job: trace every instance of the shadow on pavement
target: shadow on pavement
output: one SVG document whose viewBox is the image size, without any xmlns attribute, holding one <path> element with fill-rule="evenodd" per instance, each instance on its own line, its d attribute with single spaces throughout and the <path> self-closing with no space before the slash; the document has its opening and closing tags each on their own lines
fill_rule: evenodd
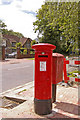
<svg viewBox="0 0 80 120">
<path fill-rule="evenodd" d="M 70 113 L 76 115 L 80 115 L 79 109 L 80 111 L 80 106 L 70 103 L 60 102 L 56 102 L 56 106 L 53 108 L 56 108 L 68 113 Z"/>
<path fill-rule="evenodd" d="M 79 120 L 76 118 L 2 118 L 2 120 Z"/>
</svg>

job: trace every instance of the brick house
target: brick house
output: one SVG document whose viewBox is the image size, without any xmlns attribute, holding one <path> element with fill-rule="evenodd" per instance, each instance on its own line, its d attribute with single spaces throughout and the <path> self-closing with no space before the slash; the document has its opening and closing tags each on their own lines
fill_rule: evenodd
<svg viewBox="0 0 80 120">
<path fill-rule="evenodd" d="M 27 48 L 27 49 L 31 48 L 31 43 L 32 39 L 30 38 L 22 37 L 20 40 L 21 43 L 23 48 Z"/>
<path fill-rule="evenodd" d="M 6 47 L 15 47 L 15 44 L 19 42 L 20 38 L 16 36 L 12 35 L 3 35 L 3 38 L 6 38 Z"/>
<path fill-rule="evenodd" d="M 31 48 L 31 42 L 32 40 L 33 39 L 24 37 L 20 38 L 19 37 L 12 35 L 3 35 L 3 38 L 6 39 L 6 53 L 11 53 L 15 51 L 15 49 L 12 49 L 15 47 L 16 43 L 17 43 L 21 42 L 22 46 L 23 47 L 28 48 L 26 49 Z"/>
</svg>

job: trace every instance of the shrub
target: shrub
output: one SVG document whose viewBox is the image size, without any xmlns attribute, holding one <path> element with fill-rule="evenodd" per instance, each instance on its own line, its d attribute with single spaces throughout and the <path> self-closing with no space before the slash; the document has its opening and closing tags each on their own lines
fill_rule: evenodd
<svg viewBox="0 0 80 120">
<path fill-rule="evenodd" d="M 24 50 L 23 53 L 25 56 L 27 54 L 27 50 Z"/>
</svg>

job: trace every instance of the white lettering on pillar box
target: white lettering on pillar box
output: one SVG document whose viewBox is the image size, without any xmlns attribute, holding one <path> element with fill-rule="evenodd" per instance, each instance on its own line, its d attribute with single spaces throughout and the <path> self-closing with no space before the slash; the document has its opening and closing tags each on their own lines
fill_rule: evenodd
<svg viewBox="0 0 80 120">
<path fill-rule="evenodd" d="M 46 71 L 46 61 L 40 61 L 40 71 Z"/>
</svg>

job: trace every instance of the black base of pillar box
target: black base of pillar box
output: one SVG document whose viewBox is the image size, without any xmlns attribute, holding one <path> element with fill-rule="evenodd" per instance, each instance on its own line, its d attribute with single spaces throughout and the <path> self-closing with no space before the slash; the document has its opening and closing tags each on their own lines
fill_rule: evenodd
<svg viewBox="0 0 80 120">
<path fill-rule="evenodd" d="M 52 99 L 46 100 L 41 100 L 34 98 L 34 110 L 36 114 L 41 115 L 46 115 L 51 113 L 52 111 Z"/>
<path fill-rule="evenodd" d="M 56 102 L 56 84 L 52 84 L 52 102 Z"/>
</svg>

